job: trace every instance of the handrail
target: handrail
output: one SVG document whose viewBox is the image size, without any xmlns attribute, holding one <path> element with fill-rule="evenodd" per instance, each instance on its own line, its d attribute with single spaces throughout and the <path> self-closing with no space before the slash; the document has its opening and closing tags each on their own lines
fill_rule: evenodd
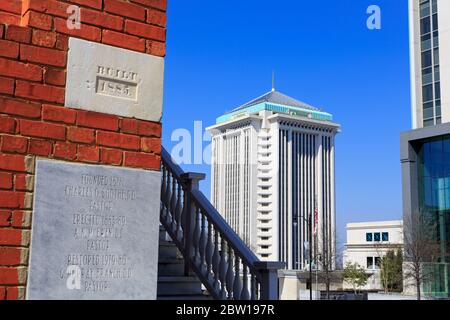
<svg viewBox="0 0 450 320">
<path fill-rule="evenodd" d="M 285 266 L 282 262 L 262 262 L 257 257 L 228 224 L 199 189 L 199 181 L 203 180 L 206 175 L 197 173 L 185 173 L 173 160 L 168 152 L 162 147 L 162 173 L 160 221 L 186 261 L 185 273 L 187 276 L 192 269 L 214 299 L 254 300 L 273 300 L 278 299 L 278 278 L 277 271 Z"/>
</svg>

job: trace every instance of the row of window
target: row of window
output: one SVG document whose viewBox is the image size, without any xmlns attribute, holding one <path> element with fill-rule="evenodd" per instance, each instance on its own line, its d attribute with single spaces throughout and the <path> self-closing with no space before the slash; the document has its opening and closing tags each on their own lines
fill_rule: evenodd
<svg viewBox="0 0 450 320">
<path fill-rule="evenodd" d="M 439 40 L 438 25 L 437 4 L 437 0 L 422 0 L 420 3 L 420 28 L 421 44 L 422 78 L 423 118 L 424 126 L 428 126 L 441 123 L 441 108 L 440 97 L 441 93 L 440 86 L 439 53 Z"/>
<path fill-rule="evenodd" d="M 367 242 L 371 242 L 375 241 L 376 242 L 385 241 L 389 241 L 389 233 L 387 232 L 376 232 L 374 233 L 366 233 L 366 240 Z"/>
</svg>

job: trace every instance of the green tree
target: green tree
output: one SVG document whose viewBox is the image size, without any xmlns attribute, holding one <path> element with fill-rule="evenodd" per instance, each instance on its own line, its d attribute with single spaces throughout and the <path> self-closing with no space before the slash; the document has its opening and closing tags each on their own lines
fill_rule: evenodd
<svg viewBox="0 0 450 320">
<path fill-rule="evenodd" d="M 368 276 L 368 275 L 362 267 L 357 263 L 352 263 L 348 262 L 344 268 L 343 273 L 343 279 L 352 286 L 355 293 L 356 294 L 357 293 L 357 289 L 367 284 Z"/>
<path fill-rule="evenodd" d="M 403 274 L 402 268 L 403 260 L 403 253 L 401 249 L 398 249 L 396 253 L 394 250 L 387 251 L 385 255 L 381 259 L 380 268 L 381 266 L 380 278 L 385 292 L 402 292 Z"/>
</svg>

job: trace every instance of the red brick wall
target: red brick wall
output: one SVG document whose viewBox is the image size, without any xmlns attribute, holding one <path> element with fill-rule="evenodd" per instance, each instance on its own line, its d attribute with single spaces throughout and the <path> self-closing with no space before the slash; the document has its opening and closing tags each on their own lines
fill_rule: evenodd
<svg viewBox="0 0 450 320">
<path fill-rule="evenodd" d="M 74 109 L 64 107 L 68 37 L 75 37 L 159 56 L 165 56 L 166 12 L 167 0 L 0 0 L 0 299 L 23 299 L 25 294 L 31 228 L 35 156 L 85 163 L 132 167 L 154 170 L 159 170 L 161 147 L 161 124 L 157 123 Z M 67 7 L 73 3 L 81 8 L 81 30 L 70 30 L 66 27 Z"/>
</svg>

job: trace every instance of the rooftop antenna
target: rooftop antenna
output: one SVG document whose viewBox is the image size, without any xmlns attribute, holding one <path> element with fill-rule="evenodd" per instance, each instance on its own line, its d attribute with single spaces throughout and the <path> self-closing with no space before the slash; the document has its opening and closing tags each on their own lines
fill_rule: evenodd
<svg viewBox="0 0 450 320">
<path fill-rule="evenodd" d="M 272 92 L 275 92 L 275 73 L 273 70 L 272 75 Z"/>
</svg>

